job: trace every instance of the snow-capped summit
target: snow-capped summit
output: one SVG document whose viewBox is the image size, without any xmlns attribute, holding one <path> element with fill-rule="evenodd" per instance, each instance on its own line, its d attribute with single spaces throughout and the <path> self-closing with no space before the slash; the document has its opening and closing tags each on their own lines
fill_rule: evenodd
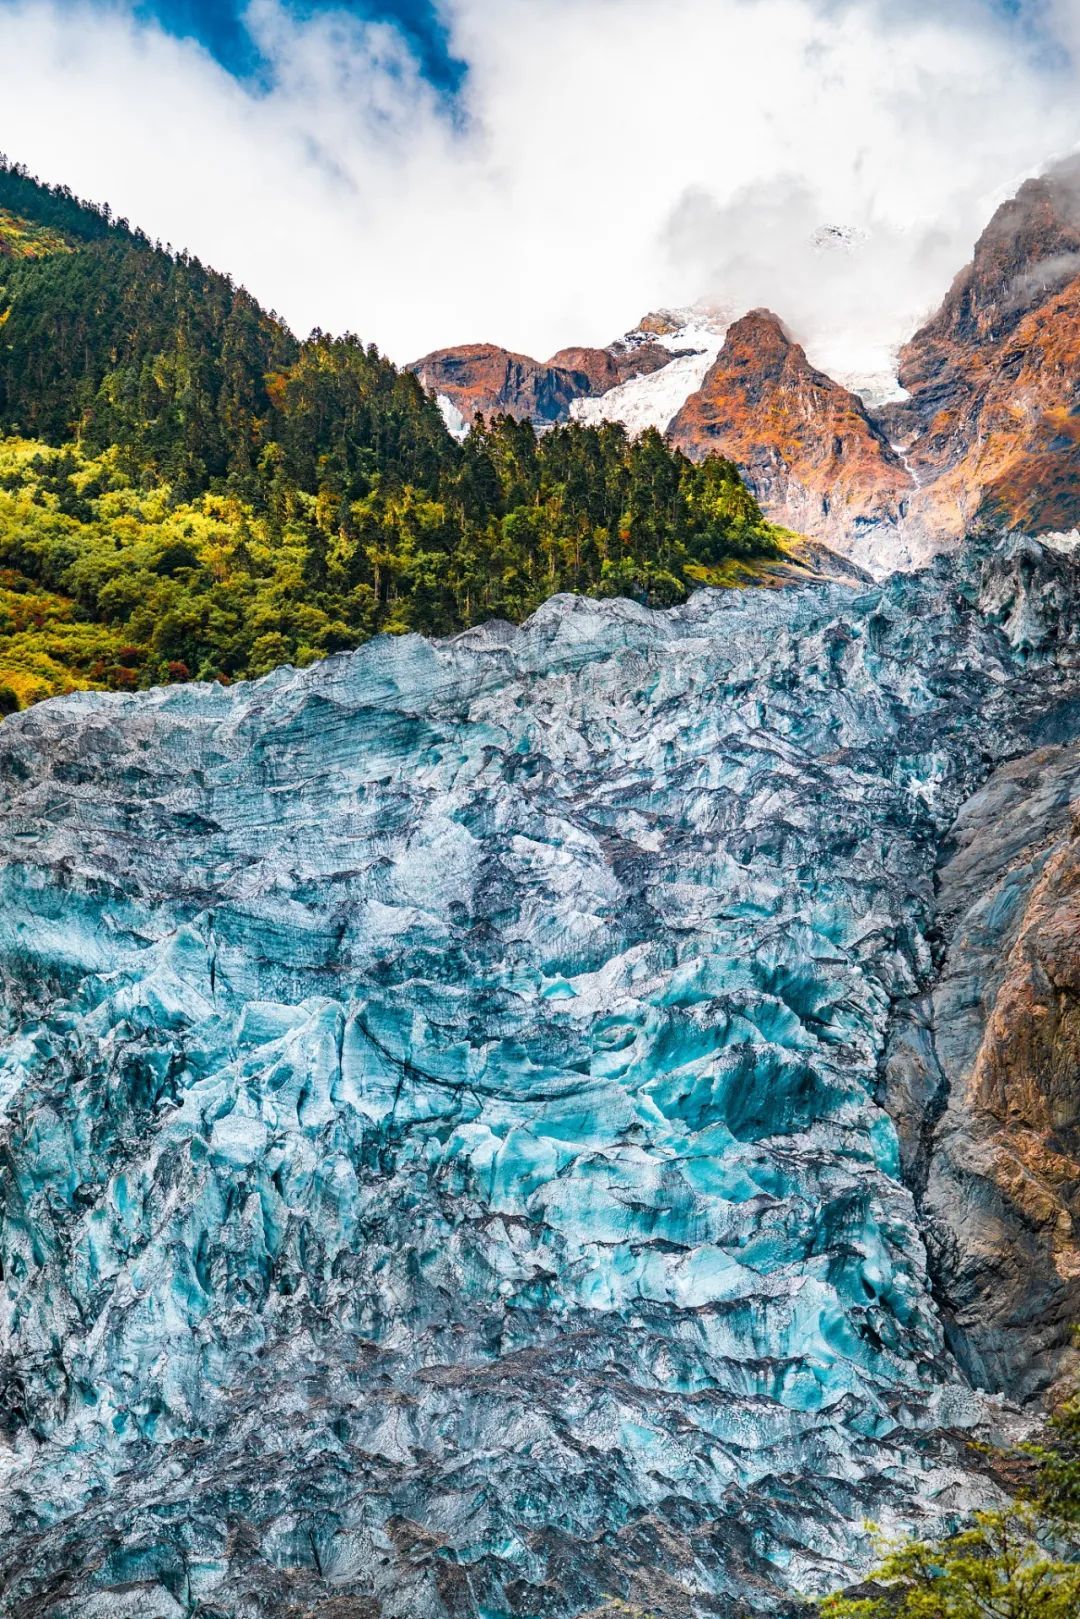
<svg viewBox="0 0 1080 1619">
<path fill-rule="evenodd" d="M 686 401 L 699 388 L 719 352 L 732 317 L 728 310 L 703 302 L 687 308 L 658 310 L 645 315 L 638 325 L 610 346 L 631 350 L 646 343 L 664 348 L 673 356 L 665 367 L 635 376 L 595 398 L 579 398 L 570 405 L 570 419 L 591 424 L 617 420 L 635 435 L 651 427 L 663 432 Z"/>
<path fill-rule="evenodd" d="M 662 431 L 701 382 L 720 349 L 732 313 L 704 301 L 686 308 L 654 310 L 604 348 L 568 347 L 542 362 L 491 344 L 471 344 L 440 350 L 415 362 L 411 368 L 434 394 L 450 432 L 461 438 L 477 414 L 505 413 L 530 419 L 540 428 L 568 418 L 584 422 L 621 421 L 634 434 L 652 426 Z"/>
</svg>

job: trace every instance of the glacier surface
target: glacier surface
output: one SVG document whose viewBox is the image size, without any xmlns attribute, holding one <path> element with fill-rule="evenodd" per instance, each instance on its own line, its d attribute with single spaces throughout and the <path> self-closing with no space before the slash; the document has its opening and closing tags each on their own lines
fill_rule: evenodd
<svg viewBox="0 0 1080 1619">
<path fill-rule="evenodd" d="M 0 1547 L 5 1611 L 21 1617 L 319 1614 L 322 1619 L 571 1619 L 617 1597 L 666 1615 L 776 1613 L 790 1596 L 840 1584 L 865 1555 L 864 1520 L 904 1525 L 955 1513 L 987 1493 L 964 1442 L 993 1432 L 1002 1407 L 967 1385 L 945 1346 L 914 1199 L 901 1178 L 896 1129 L 877 1097 L 891 1007 L 933 978 L 934 859 L 959 804 L 1050 715 L 1070 715 L 1076 563 L 1028 541 L 873 587 L 700 593 L 679 610 L 558 597 L 519 630 L 495 624 L 443 643 L 392 639 L 254 684 L 56 699 L 0 726 L 0 1106 L 2 1110 Z"/>
</svg>

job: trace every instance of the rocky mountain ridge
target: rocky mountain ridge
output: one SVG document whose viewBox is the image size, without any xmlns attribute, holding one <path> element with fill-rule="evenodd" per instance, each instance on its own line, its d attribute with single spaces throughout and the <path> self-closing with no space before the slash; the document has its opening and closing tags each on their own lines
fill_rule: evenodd
<svg viewBox="0 0 1080 1619">
<path fill-rule="evenodd" d="M 935 315 L 903 346 L 897 365 L 903 399 L 875 407 L 812 367 L 778 315 L 758 310 L 736 322 L 723 353 L 717 341 L 705 365 L 671 373 L 674 387 L 650 388 L 620 377 L 615 345 L 586 371 L 567 371 L 557 403 L 541 414 L 529 385 L 482 393 L 488 408 L 506 408 L 544 424 L 569 417 L 623 420 L 633 432 L 654 424 L 694 458 L 716 451 L 735 460 L 771 519 L 824 541 L 878 572 L 920 561 L 982 522 L 1039 533 L 1069 530 L 1080 524 L 1080 365 L 1080 159 L 1070 159 L 1024 185 L 998 209 Z M 468 419 L 476 381 L 469 350 L 449 350 L 442 364 L 463 367 L 460 397 L 449 384 L 443 389 Z M 659 370 L 666 360 L 646 344 L 628 355 L 642 373 Z M 656 333 L 669 339 L 674 326 L 661 315 Z M 554 359 L 568 363 L 587 351 L 564 350 Z M 722 337 L 731 319 L 713 325 Z"/>
<path fill-rule="evenodd" d="M 810 365 L 804 351 L 772 312 L 758 309 L 731 325 L 717 358 L 702 383 L 668 425 L 668 438 L 694 460 L 716 451 L 736 462 L 763 506 L 795 530 L 823 538 L 858 557 L 860 529 L 881 525 L 898 525 L 904 516 L 912 478 L 882 432 L 871 420 L 859 398 Z"/>
<path fill-rule="evenodd" d="M 1015 197 L 1000 207 L 977 243 L 971 264 L 959 273 L 940 310 L 900 351 L 899 377 L 910 398 L 886 412 L 890 431 L 907 444 L 905 454 L 920 491 L 917 501 L 924 523 L 955 537 L 981 516 L 1005 526 L 1040 532 L 1073 528 L 1080 516 L 1075 418 L 1080 410 L 1076 358 L 1080 334 L 1080 160 L 1072 160 L 1023 185 Z"/>
<path fill-rule="evenodd" d="M 465 345 L 434 351 L 409 367 L 425 387 L 454 412 L 466 427 L 479 415 L 505 414 L 546 426 L 569 417 L 572 402 L 602 395 L 633 377 L 649 375 L 671 362 L 672 353 L 653 341 L 631 341 L 627 337 L 602 349 L 585 347 L 565 348 L 544 363 L 490 344 Z"/>
<path fill-rule="evenodd" d="M 602 348 L 582 346 L 562 348 L 546 362 L 518 355 L 491 343 L 457 345 L 432 352 L 408 366 L 422 384 L 456 412 L 468 426 L 478 414 L 504 413 L 543 426 L 578 415 L 574 406 L 612 394 L 632 381 L 646 379 L 677 360 L 717 346 L 728 321 L 722 312 L 703 304 L 688 309 L 651 311 L 632 329 Z"/>
</svg>

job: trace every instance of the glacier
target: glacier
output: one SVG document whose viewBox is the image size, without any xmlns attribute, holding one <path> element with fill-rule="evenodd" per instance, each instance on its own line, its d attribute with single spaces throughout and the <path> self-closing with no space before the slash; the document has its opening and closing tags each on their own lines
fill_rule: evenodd
<svg viewBox="0 0 1080 1619">
<path fill-rule="evenodd" d="M 0 1195 L 0 1559 L 3 1612 L 25 1619 L 312 1614 L 324 1619 L 574 1619 L 617 1598 L 661 1616 L 778 1614 L 799 1596 L 843 1584 L 870 1554 L 864 1524 L 933 1525 L 994 1494 L 974 1446 L 1014 1421 L 1001 1397 L 971 1385 L 946 1340 L 916 1203 L 880 1079 L 894 1008 L 926 990 L 936 974 L 935 866 L 957 812 L 1000 760 L 1076 734 L 1076 561 L 1016 537 L 855 592 L 839 584 L 698 594 L 672 611 L 559 596 L 519 629 L 495 623 L 438 644 L 404 636 L 245 685 L 57 698 L 0 725 L 0 1086 L 4 1166 Z"/>
<path fill-rule="evenodd" d="M 663 312 L 676 324 L 672 331 L 658 332 L 635 329 L 618 342 L 620 347 L 645 342 L 668 349 L 674 357 L 658 371 L 633 376 L 600 395 L 575 398 L 569 406 L 569 420 L 596 427 L 605 422 L 619 422 L 635 438 L 650 427 L 663 434 L 688 399 L 699 390 L 721 350 L 731 318 L 720 310 L 689 309 Z"/>
</svg>

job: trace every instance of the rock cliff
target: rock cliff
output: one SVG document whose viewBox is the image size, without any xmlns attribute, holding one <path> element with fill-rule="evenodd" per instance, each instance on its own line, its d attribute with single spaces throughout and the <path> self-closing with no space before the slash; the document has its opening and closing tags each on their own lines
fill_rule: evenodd
<svg viewBox="0 0 1080 1619">
<path fill-rule="evenodd" d="M 671 422 L 667 436 L 695 460 L 715 451 L 735 461 L 771 519 L 843 546 L 858 559 L 861 536 L 870 530 L 901 523 L 913 485 L 912 478 L 856 396 L 810 365 L 804 351 L 771 311 L 755 310 L 733 324 L 699 391 L 692 395 Z"/>
<path fill-rule="evenodd" d="M 645 341 L 634 343 L 619 341 L 603 349 L 574 347 L 561 350 L 550 359 L 547 364 L 586 374 L 590 379 L 592 397 L 598 397 L 632 378 L 652 375 L 672 362 L 672 351 L 655 342 Z"/>
<path fill-rule="evenodd" d="M 942 908 L 951 921 L 951 943 L 944 973 L 931 1001 L 936 1054 L 945 1083 L 943 1116 L 934 1133 L 924 1206 L 932 1221 L 948 1327 L 967 1370 L 983 1385 L 1029 1396 L 1067 1392 L 1080 1368 L 1072 1336 L 1080 1314 L 1080 868 L 1076 818 L 1080 810 L 1080 758 L 1075 747 L 1048 747 L 1001 769 L 963 812 L 953 833 L 958 848 L 942 872 Z"/>
<path fill-rule="evenodd" d="M 593 381 L 588 372 L 540 362 L 492 344 L 466 344 L 435 351 L 414 362 L 411 368 L 425 389 L 449 401 L 467 424 L 478 415 L 504 414 L 549 424 L 566 416 L 571 401 L 592 391 Z"/>
<path fill-rule="evenodd" d="M 506 414 L 545 426 L 567 418 L 574 400 L 599 396 L 634 377 L 649 375 L 670 363 L 673 354 L 656 342 L 616 342 L 605 348 L 573 347 L 562 350 L 544 363 L 491 344 L 460 345 L 433 352 L 410 366 L 425 388 L 449 401 L 467 424 L 478 415 Z"/>
<path fill-rule="evenodd" d="M 1080 160 L 1073 159 L 1026 183 L 998 209 L 976 245 L 971 263 L 958 275 L 938 312 L 901 350 L 899 376 L 910 400 L 885 412 L 890 431 L 907 444 L 906 456 L 921 490 L 913 505 L 925 527 L 956 538 L 977 518 L 1038 532 L 1073 528 L 1080 519 L 1080 467 L 1075 420 L 1080 403 L 1077 362 L 1080 351 Z"/>
</svg>

